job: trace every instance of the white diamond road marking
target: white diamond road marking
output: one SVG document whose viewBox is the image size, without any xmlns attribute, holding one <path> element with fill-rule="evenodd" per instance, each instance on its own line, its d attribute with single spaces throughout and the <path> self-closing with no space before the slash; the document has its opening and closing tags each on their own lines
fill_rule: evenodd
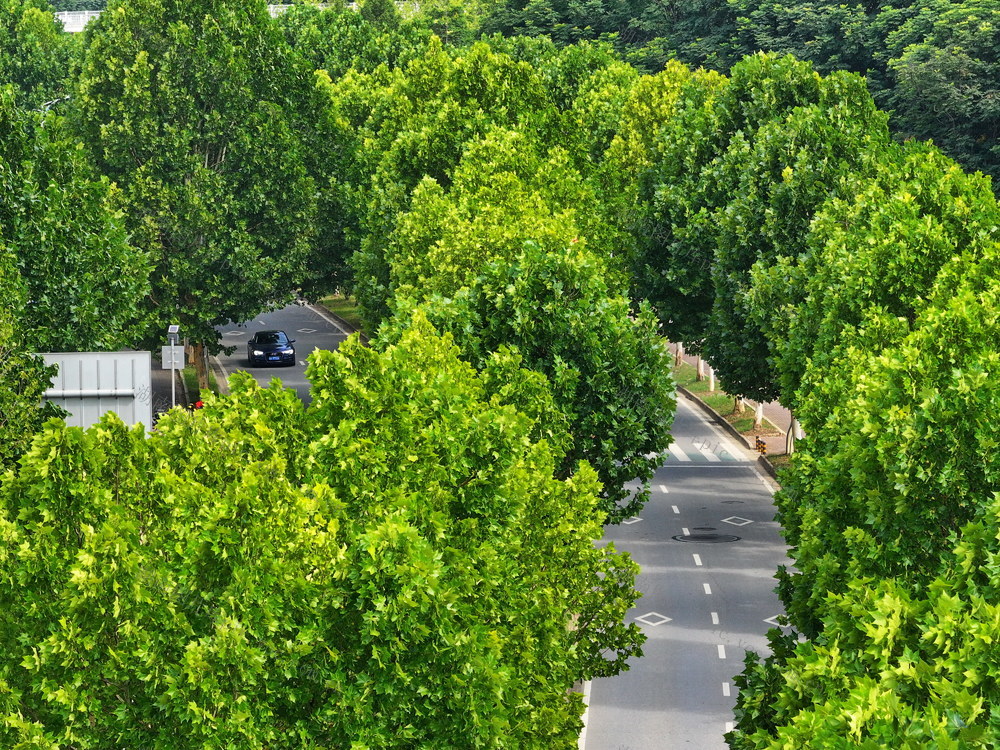
<svg viewBox="0 0 1000 750">
<path fill-rule="evenodd" d="M 307 334 L 316 332 L 316 329 L 308 328 L 300 328 L 302 329 L 297 329 L 297 332 Z"/>
<path fill-rule="evenodd" d="M 728 523 L 732 525 L 740 527 L 753 523 L 753 521 L 748 519 L 743 518 L 738 516 L 732 516 L 721 521 Z"/>
<path fill-rule="evenodd" d="M 651 612 L 635 618 L 637 621 L 652 627 L 658 626 L 671 621 L 673 619 L 655 612 Z"/>
<path fill-rule="evenodd" d="M 784 627 L 778 620 L 783 615 L 776 615 L 772 617 L 762 621 L 766 623 L 776 627 Z"/>
<path fill-rule="evenodd" d="M 641 517 L 635 516 L 625 520 L 621 523 L 625 525 L 630 525 L 639 522 L 643 520 Z"/>
<path fill-rule="evenodd" d="M 224 335 L 229 336 L 241 336 L 245 334 L 245 331 L 233 330 L 229 331 L 224 332 Z"/>
</svg>

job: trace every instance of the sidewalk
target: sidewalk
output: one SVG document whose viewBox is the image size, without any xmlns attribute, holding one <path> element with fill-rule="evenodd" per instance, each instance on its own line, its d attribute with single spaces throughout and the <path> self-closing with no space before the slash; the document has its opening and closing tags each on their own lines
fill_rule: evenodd
<svg viewBox="0 0 1000 750">
<path fill-rule="evenodd" d="M 171 408 L 171 374 L 176 372 L 175 391 L 175 403 L 180 406 L 186 406 L 185 392 L 182 380 L 178 371 L 167 370 L 162 368 L 160 359 L 154 355 L 151 364 L 152 409 L 154 424 L 160 414 Z"/>
</svg>

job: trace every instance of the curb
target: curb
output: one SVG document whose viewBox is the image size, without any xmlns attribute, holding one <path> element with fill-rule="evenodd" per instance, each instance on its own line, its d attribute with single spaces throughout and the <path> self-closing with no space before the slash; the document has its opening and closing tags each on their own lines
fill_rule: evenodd
<svg viewBox="0 0 1000 750">
<path fill-rule="evenodd" d="M 368 336 L 334 313 L 330 311 L 322 305 L 306 302 L 305 306 L 324 318 L 347 336 L 357 333 L 362 343 L 367 346 L 369 342 Z"/>
<path fill-rule="evenodd" d="M 228 395 L 230 391 L 228 383 L 229 374 L 216 355 L 212 355 L 210 362 L 212 368 L 215 372 L 219 395 Z"/>
<path fill-rule="evenodd" d="M 678 385 L 676 390 L 698 407 L 718 425 L 731 435 L 740 441 L 748 450 L 752 450 L 748 439 L 712 408 L 685 388 Z M 774 467 L 766 457 L 758 454 L 757 463 L 768 475 L 777 480 L 777 473 Z"/>
<path fill-rule="evenodd" d="M 182 395 L 184 408 L 189 408 L 191 404 L 189 393 L 185 378 L 184 378 L 182 369 L 178 369 L 172 371 L 174 377 L 180 381 L 180 387 Z"/>
</svg>

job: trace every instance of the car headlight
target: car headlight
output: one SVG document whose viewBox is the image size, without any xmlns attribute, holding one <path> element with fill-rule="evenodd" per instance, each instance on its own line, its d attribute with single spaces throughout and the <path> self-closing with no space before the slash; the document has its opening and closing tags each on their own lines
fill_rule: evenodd
<svg viewBox="0 0 1000 750">
<path fill-rule="evenodd" d="M 253 352 L 254 356 L 261 356 L 263 353 L 263 351 L 259 350 L 254 350 Z"/>
<path fill-rule="evenodd" d="M 282 350 L 282 353 L 287 355 L 294 354 L 294 349 L 290 348 Z"/>
</svg>

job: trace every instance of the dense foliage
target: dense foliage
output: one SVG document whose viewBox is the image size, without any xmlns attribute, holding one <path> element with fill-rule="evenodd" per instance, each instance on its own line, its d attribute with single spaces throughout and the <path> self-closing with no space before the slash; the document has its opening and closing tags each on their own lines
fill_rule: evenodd
<svg viewBox="0 0 1000 750">
<path fill-rule="evenodd" d="M 759 51 L 790 54 L 813 64 L 818 72 L 848 71 L 866 76 L 871 92 L 881 107 L 893 111 L 892 127 L 900 137 L 932 138 L 944 151 L 968 168 L 1000 176 L 1000 156 L 996 144 L 997 131 L 996 86 L 998 5 L 992 0 L 955 0 L 871 2 L 828 0 L 800 0 L 778 4 L 770 0 L 702 0 L 686 3 L 662 3 L 649 0 L 581 4 L 554 0 L 502 0 L 489 9 L 481 27 L 488 33 L 549 36 L 562 45 L 586 39 L 607 39 L 631 62 L 649 71 L 659 70 L 670 58 L 726 72 L 743 57 Z"/>
<path fill-rule="evenodd" d="M 198 746 L 281 747 L 439 745 L 461 736 L 472 746 L 571 747 L 581 711 L 573 680 L 620 671 L 640 640 L 621 620 L 635 596 L 631 563 L 593 544 L 603 520 L 621 520 L 645 500 L 624 487 L 648 478 L 668 440 L 674 399 L 660 333 L 705 353 L 730 393 L 781 400 L 803 418 L 808 434 L 777 499 L 794 566 L 778 576 L 792 632 L 773 636 L 773 654 L 747 662 L 732 747 L 967 747 L 995 745 L 995 565 L 1000 475 L 996 457 L 1000 215 L 990 184 L 926 143 L 892 144 L 889 133 L 933 138 L 963 165 L 996 173 L 995 3 L 984 0 L 922 3 L 694 3 L 430 2 L 412 17 L 387 0 L 294 9 L 273 22 L 260 2 L 121 0 L 83 35 L 79 67 L 45 6 L 10 1 L 0 19 L 0 183 L 0 461 L 12 467 L 46 416 L 37 406 L 45 376 L 27 348 L 115 348 L 168 321 L 214 342 L 213 324 L 249 317 L 299 291 L 353 290 L 377 335 L 371 350 L 354 344 L 312 360 L 313 406 L 243 380 L 197 415 L 172 414 L 149 440 L 109 420 L 86 434 L 51 423 L 0 483 L 0 653 L 0 704 L 5 744 L 176 747 L 179 736 Z M 52 113 L 26 112 L 67 91 Z M 728 73 L 690 70 L 672 56 Z"/>
<path fill-rule="evenodd" d="M 48 4 L 43 0 L 5 0 L 0 5 L 0 85 L 14 85 L 18 105 L 40 108 L 66 95 L 70 71 L 70 61 L 75 44 L 71 35 L 62 32 L 61 25 L 56 21 Z"/>
<path fill-rule="evenodd" d="M 158 0 L 118 2 L 87 27 L 83 64 L 74 90 L 74 125 L 97 159 L 98 168 L 120 186 L 131 239 L 150 254 L 152 289 L 145 303 L 159 335 L 168 323 L 179 323 L 195 342 L 215 342 L 214 326 L 229 320 L 245 320 L 271 305 L 288 299 L 305 277 L 314 229 L 317 190 L 307 170 L 295 113 L 305 115 L 312 89 L 311 74 L 293 61 L 263 4 Z"/>
<path fill-rule="evenodd" d="M 634 599 L 632 563 L 609 547 L 594 547 L 603 514 L 596 509 L 597 478 L 585 465 L 569 480 L 552 479 L 555 444 L 531 439 L 534 422 L 459 358 L 450 342 L 418 319 L 398 344 L 378 353 L 352 340 L 335 353 L 317 354 L 309 369 L 316 399 L 307 411 L 291 391 L 259 388 L 248 375 L 233 379 L 234 393 L 193 414 L 172 412 L 149 438 L 111 418 L 86 432 L 51 424 L 0 487 L 0 620 L 3 745 L 30 742 L 32 747 L 336 747 L 451 746 L 458 736 L 467 747 L 575 747 L 582 704 L 569 689 L 577 679 L 614 672 L 639 647 L 641 633 L 620 621 Z M 530 392 L 532 375 L 502 362 L 507 388 Z"/>
</svg>

